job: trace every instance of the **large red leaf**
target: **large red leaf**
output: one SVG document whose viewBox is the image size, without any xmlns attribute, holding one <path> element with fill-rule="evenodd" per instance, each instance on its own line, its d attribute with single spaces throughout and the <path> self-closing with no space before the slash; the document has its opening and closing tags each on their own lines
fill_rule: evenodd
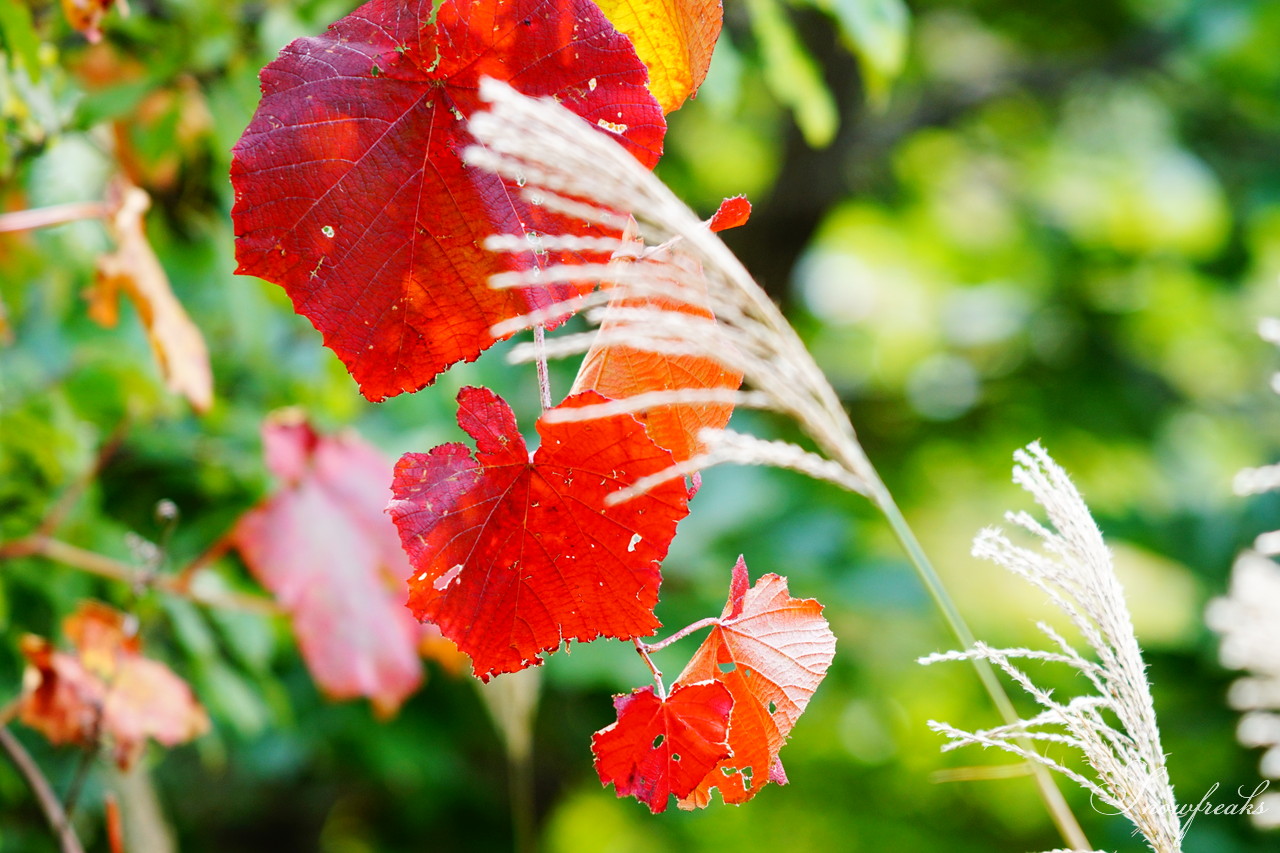
<svg viewBox="0 0 1280 853">
<path fill-rule="evenodd" d="M 404 579 L 409 569 L 393 528 L 383 513 L 392 469 L 388 461 L 354 435 L 320 436 L 295 414 L 286 412 L 268 419 L 263 430 L 267 465 L 280 482 L 277 492 L 240 518 L 233 537 L 248 566 L 291 616 L 304 660 L 319 686 L 333 698 L 371 697 L 379 711 L 392 712 L 420 683 L 422 673 L 417 651 L 420 628 L 403 606 L 406 589 Z"/>
<path fill-rule="evenodd" d="M 678 686 L 664 699 L 659 699 L 651 686 L 639 689 L 630 694 L 615 696 L 618 721 L 592 735 L 592 745 L 596 768 L 603 784 L 614 784 L 618 796 L 634 796 L 656 813 L 666 810 L 670 793 L 680 798 L 687 796 L 715 766 L 730 754 L 726 739 L 733 700 L 725 686 L 713 681 Z"/>
<path fill-rule="evenodd" d="M 741 803 L 751 798 L 768 781 L 786 783 L 786 777 L 777 754 L 834 659 L 835 638 L 821 614 L 822 605 L 812 599 L 795 599 L 789 595 L 785 578 L 766 573 L 750 590 L 746 565 L 741 556 L 733 570 L 730 597 L 719 620 L 675 683 L 680 685 L 713 679 L 726 685 L 734 700 L 729 740 L 732 756 L 724 760 L 689 795 L 680 797 L 680 808 L 706 807 L 710 800 L 710 789 L 718 787 L 727 803 Z"/>
<path fill-rule="evenodd" d="M 210 721 L 187 684 L 165 665 L 142 656 L 138 636 L 126 630 L 126 616 L 113 608 L 88 600 L 64 621 L 64 630 L 76 650 L 74 654 L 57 651 L 47 640 L 30 634 L 22 638 L 21 649 L 29 665 L 18 707 L 19 718 L 57 744 L 72 743 L 85 747 L 96 747 L 100 738 L 110 741 L 114 758 L 121 768 L 127 768 L 141 755 L 148 737 L 168 746 L 184 742 L 207 731 Z"/>
<path fill-rule="evenodd" d="M 409 606 L 418 617 L 433 622 L 471 658 L 476 675 L 482 679 L 540 663 L 539 654 L 571 639 L 587 641 L 603 636 L 627 639 L 650 634 L 660 625 L 654 614 L 660 580 L 659 569 L 679 521 L 688 513 L 683 484 L 672 480 L 633 500 L 606 507 L 605 496 L 670 466 L 671 454 L 653 444 L 635 418 L 625 415 L 568 423 L 537 422 L 541 445 L 531 458 L 508 405 L 487 388 L 464 388 L 459 395 L 459 424 L 477 442 L 475 459 L 464 444 L 445 444 L 426 454 L 406 454 L 397 465 L 390 511 L 416 573 L 410 580 Z M 594 392 L 571 397 L 561 406 L 576 406 L 602 401 Z"/>
<path fill-rule="evenodd" d="M 232 168 L 238 273 L 256 275 L 285 286 L 298 312 L 311 319 L 372 401 L 423 387 L 453 362 L 473 359 L 492 342 L 491 325 L 566 296 L 566 288 L 493 291 L 486 286 L 490 274 L 557 259 L 489 253 L 481 245 L 489 233 L 581 232 L 582 225 L 547 214 L 492 174 L 464 167 L 459 154 L 472 140 L 464 121 L 479 107 L 477 88 L 481 76 L 500 78 L 530 96 L 550 96 L 619 139 L 645 164 L 652 166 L 660 155 L 665 125 L 660 109 L 646 89 L 646 73 L 628 39 L 616 32 L 590 0 L 512 0 L 500 3 L 442 0 L 434 15 L 431 0 L 371 0 L 318 37 L 295 40 L 261 73 L 263 101 L 234 150 Z"/>
</svg>

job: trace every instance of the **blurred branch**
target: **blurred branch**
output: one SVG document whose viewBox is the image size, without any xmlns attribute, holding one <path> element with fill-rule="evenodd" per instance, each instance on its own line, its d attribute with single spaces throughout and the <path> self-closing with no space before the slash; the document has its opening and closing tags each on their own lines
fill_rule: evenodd
<svg viewBox="0 0 1280 853">
<path fill-rule="evenodd" d="M 77 202 L 6 213 L 0 213 L 0 233 L 29 230 L 63 224 L 79 220 L 104 218 L 108 213 L 108 208 L 104 202 Z"/>
<path fill-rule="evenodd" d="M 0 746 L 21 774 L 35 796 L 53 833 L 58 840 L 63 853 L 84 853 L 84 849 L 48 781 L 27 751 L 7 728 L 0 727 Z"/>
<path fill-rule="evenodd" d="M 39 533 L 0 545 L 0 560 L 29 556 L 39 556 L 94 575 L 122 582 L 139 589 L 155 589 L 184 598 L 205 606 L 245 611 L 268 615 L 276 615 L 282 612 L 275 602 L 262 596 L 232 592 L 221 594 L 200 592 L 191 588 L 191 572 L 185 571 L 177 576 L 163 575 L 137 569 L 125 563 Z"/>
<path fill-rule="evenodd" d="M 120 446 L 128 429 L 128 419 L 124 418 L 118 423 L 99 450 L 92 465 L 81 474 L 63 493 L 39 525 L 35 535 L 44 536 L 50 535 L 60 526 L 89 485 L 98 475 L 107 462 Z"/>
</svg>

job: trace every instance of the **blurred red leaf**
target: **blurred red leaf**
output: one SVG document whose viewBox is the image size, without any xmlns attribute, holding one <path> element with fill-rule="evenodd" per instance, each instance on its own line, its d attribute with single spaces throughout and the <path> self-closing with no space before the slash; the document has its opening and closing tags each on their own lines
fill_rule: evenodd
<svg viewBox="0 0 1280 853">
<path fill-rule="evenodd" d="M 137 637 L 126 630 L 125 615 L 101 603 L 86 601 L 64 623 L 64 631 L 77 650 L 72 654 L 57 651 L 47 640 L 30 634 L 21 639 L 21 651 L 29 663 L 18 708 L 20 721 L 42 732 L 53 743 L 94 747 L 102 737 L 110 742 L 116 763 L 126 769 L 140 756 L 148 737 L 170 747 L 206 732 L 210 722 L 187 684 L 162 663 L 142 657 Z"/>
<path fill-rule="evenodd" d="M 733 699 L 723 685 L 713 681 L 676 686 L 666 699 L 659 699 L 651 685 L 615 698 L 614 705 L 618 712 L 618 721 L 592 735 L 592 746 L 597 771 L 603 784 L 613 784 L 619 797 L 633 795 L 656 813 L 666 810 L 670 793 L 683 799 L 730 753 L 726 742 Z"/>
<path fill-rule="evenodd" d="M 320 688 L 333 698 L 370 697 L 380 712 L 392 713 L 421 682 L 422 670 L 418 654 L 420 627 L 404 607 L 408 563 L 399 547 L 394 529 L 383 513 L 393 467 L 380 454 L 354 435 L 319 436 L 297 412 L 285 411 L 269 417 L 262 430 L 267 465 L 280 483 L 276 492 L 238 520 L 232 537 L 250 569 L 290 615 L 304 660 Z"/>
<path fill-rule="evenodd" d="M 787 781 L 777 754 L 834 659 L 835 638 L 821 612 L 823 606 L 813 599 L 795 599 L 789 595 L 785 578 L 766 573 L 748 590 L 749 578 L 744 560 L 740 557 L 733 570 L 730 597 L 719 620 L 677 680 L 676 685 L 713 680 L 724 684 L 734 698 L 729 740 L 732 756 L 724 760 L 689 795 L 681 795 L 680 808 L 706 807 L 710 800 L 710 788 L 719 788 L 726 803 L 742 803 L 754 796 L 768 780 L 783 784 Z"/>
<path fill-rule="evenodd" d="M 654 614 L 660 580 L 659 566 L 687 506 L 683 485 L 672 480 L 628 502 L 606 507 L 605 496 L 670 466 L 671 454 L 653 444 L 635 418 L 625 415 L 568 423 L 537 422 L 541 445 L 531 457 L 508 404 L 486 388 L 464 388 L 459 394 L 459 425 L 477 442 L 474 460 L 466 444 L 443 444 L 427 454 L 406 454 L 397 465 L 390 511 L 414 568 L 408 604 L 418 617 L 433 622 L 472 659 L 475 674 L 482 679 L 542 663 L 538 655 L 572 639 L 587 641 L 603 636 L 627 639 L 650 634 L 660 625 Z M 590 392 L 566 399 L 562 408 L 602 401 Z"/>
<path fill-rule="evenodd" d="M 593 390 L 610 399 L 623 399 L 648 392 L 665 391 L 719 389 L 736 390 L 742 383 L 743 373 L 726 369 L 721 363 L 708 357 L 654 352 L 609 340 L 632 322 L 617 312 L 640 308 L 676 312 L 695 318 L 714 320 L 712 312 L 704 306 L 655 294 L 628 295 L 626 288 L 619 288 L 619 294 L 607 307 L 595 342 L 585 356 L 572 391 Z M 680 403 L 654 406 L 636 414 L 656 444 L 671 451 L 674 461 L 685 461 L 704 449 L 697 435 L 702 428 L 722 429 L 729 421 L 734 406 L 723 403 Z M 666 271 L 673 264 L 682 265 L 687 280 L 684 292 L 692 294 L 700 281 L 705 295 L 705 283 L 699 262 L 686 254 L 663 252 L 645 257 L 615 256 L 610 265 L 633 263 L 651 267 L 655 284 L 671 278 Z"/>
<path fill-rule="evenodd" d="M 371 0 L 318 37 L 293 41 L 261 74 L 263 98 L 252 121 L 234 149 L 232 168 L 238 270 L 285 286 L 298 312 L 311 320 L 372 401 L 421 388 L 452 363 L 473 359 L 495 341 L 489 330 L 494 323 L 552 303 L 574 292 L 567 286 L 496 292 L 486 285 L 491 273 L 556 261 L 557 257 L 487 253 L 481 243 L 490 233 L 581 233 L 582 224 L 549 214 L 522 198 L 514 186 L 463 165 L 460 152 L 472 141 L 465 122 L 479 106 L 477 87 L 482 76 L 498 77 L 530 96 L 550 96 L 621 140 L 637 158 L 651 167 L 660 154 L 666 122 L 646 87 L 646 73 L 628 39 L 617 33 L 590 0 L 515 0 L 500 4 L 442 0 L 434 11 L 430 0 Z"/>
</svg>

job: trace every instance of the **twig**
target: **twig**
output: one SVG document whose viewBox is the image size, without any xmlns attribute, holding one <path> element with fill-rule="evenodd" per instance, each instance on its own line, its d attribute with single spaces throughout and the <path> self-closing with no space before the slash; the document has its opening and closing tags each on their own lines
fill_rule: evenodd
<svg viewBox="0 0 1280 853">
<path fill-rule="evenodd" d="M 196 574 L 228 552 L 234 545 L 232 533 L 229 531 L 213 543 L 204 551 L 179 571 L 174 577 L 174 583 L 176 588 L 189 590 L 192 582 Z"/>
<path fill-rule="evenodd" d="M 637 638 L 634 642 L 636 650 L 644 660 L 653 675 L 657 691 L 658 699 L 666 699 L 666 689 L 663 681 L 661 672 L 651 658 L 645 644 Z"/>
<path fill-rule="evenodd" d="M 0 727 L 0 746 L 21 774 L 36 798 L 54 835 L 58 840 L 63 853 L 84 853 L 84 849 L 48 781 L 27 751 L 7 728 Z"/>
<path fill-rule="evenodd" d="M 93 463 L 73 482 L 69 485 L 36 529 L 36 535 L 46 536 L 52 534 L 63 522 L 90 483 L 97 477 L 106 463 L 118 449 L 128 431 L 129 421 L 127 417 L 119 422 L 99 449 Z"/>
<path fill-rule="evenodd" d="M 102 711 L 99 707 L 95 723 L 92 740 L 92 745 L 84 748 L 81 758 L 63 799 L 63 807 L 68 822 L 74 813 L 85 782 L 97 756 L 100 748 L 101 726 Z"/>
<path fill-rule="evenodd" d="M 88 573 L 125 583 L 135 588 L 154 588 L 209 607 L 239 610 L 267 615 L 279 615 L 282 611 L 274 601 L 257 595 L 233 592 L 222 594 L 204 593 L 191 589 L 187 579 L 182 576 L 160 575 L 139 570 L 122 562 L 47 536 L 34 535 L 0 545 L 0 560 L 24 556 L 39 556 Z"/>
<path fill-rule="evenodd" d="M 552 408 L 552 400 L 546 350 L 545 327 L 541 324 L 534 326 L 534 345 L 537 352 L 536 362 L 541 404 L 543 412 Z"/>
<path fill-rule="evenodd" d="M 653 643 L 640 643 L 646 652 L 651 653 L 656 652 L 703 628 L 717 624 L 720 620 L 716 617 L 708 617 L 691 624 L 678 631 L 666 639 Z"/>
</svg>

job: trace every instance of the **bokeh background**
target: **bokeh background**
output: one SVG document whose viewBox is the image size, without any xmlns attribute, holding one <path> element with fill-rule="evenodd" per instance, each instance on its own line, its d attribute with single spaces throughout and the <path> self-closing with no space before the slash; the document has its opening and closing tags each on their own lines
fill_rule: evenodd
<svg viewBox="0 0 1280 853">
<path fill-rule="evenodd" d="M 1280 519 L 1280 501 L 1232 496 L 1235 470 L 1276 460 L 1280 446 L 1280 401 L 1266 389 L 1277 355 L 1254 334 L 1258 319 L 1280 310 L 1280 8 L 1268 0 L 915 0 L 727 0 L 725 32 L 700 95 L 673 116 L 660 175 L 700 212 L 744 191 L 756 205 L 750 224 L 724 237 L 788 314 L 847 404 L 860 437 L 980 638 L 1030 644 L 1045 602 L 968 553 L 973 534 L 1030 501 L 1009 482 L 1012 451 L 1038 438 L 1074 476 L 1113 547 L 1148 662 L 1173 782 L 1182 801 L 1230 802 L 1258 784 L 1257 755 L 1238 746 L 1204 606 L 1224 590 L 1234 553 Z M 89 46 L 50 0 L 2 0 L 0 204 L 7 211 L 96 198 L 119 163 L 154 197 L 148 232 L 178 295 L 211 344 L 217 401 L 204 417 L 165 391 L 132 308 L 114 330 L 92 324 L 81 296 L 109 239 L 98 221 L 0 237 L 0 295 L 8 318 L 0 355 L 0 541 L 27 534 L 115 434 L 120 441 L 59 534 L 74 543 L 130 562 L 129 534 L 164 542 L 167 565 L 180 567 L 216 539 L 269 489 L 258 432 L 267 411 L 301 405 L 323 429 L 353 427 L 391 456 L 457 439 L 452 396 L 466 383 L 495 387 L 529 424 L 538 408 L 533 370 L 506 364 L 501 346 L 417 394 L 370 405 L 279 287 L 234 275 L 229 152 L 257 104 L 257 72 L 289 39 L 316 33 L 356 5 L 348 0 L 132 0 L 130 16 L 109 15 L 101 44 Z M 655 815 L 601 787 L 590 765 L 589 734 L 614 719 L 609 696 L 645 682 L 646 672 L 629 646 L 602 641 L 548 661 L 535 727 L 534 788 L 538 846 L 550 853 L 693 851 L 1028 851 L 1061 846 L 1027 777 L 1003 773 L 998 755 L 940 752 L 929 718 L 975 728 L 996 721 L 971 671 L 960 665 L 919 668 L 914 659 L 954 644 L 879 517 L 861 499 L 773 470 L 713 469 L 667 559 L 660 616 L 673 627 L 720 611 L 734 558 L 789 577 L 794 594 L 821 599 L 840 643 L 835 664 L 783 753 L 792 784 L 768 787 L 749 805 Z M 122 780 L 101 761 L 90 773 L 77 820 L 90 849 L 103 849 L 101 794 L 113 788 L 186 851 L 465 851 L 513 846 L 505 749 L 473 682 L 438 668 L 393 720 L 380 721 L 365 702 L 329 703 L 316 692 L 283 620 L 208 610 L 156 593 L 141 594 L 40 559 L 0 563 L 0 703 L 21 691 L 20 635 L 52 635 L 79 598 L 100 597 L 138 613 L 151 651 L 191 680 L 215 727 L 193 746 L 149 753 L 143 772 Z M 0 851 L 55 850 L 35 803 L 11 765 L 0 761 Z M 1201 815 L 1185 839 L 1188 853 L 1276 850 L 1280 837 L 1253 830 L 1244 818 Z M 1099 815 L 1074 787 L 1066 793 L 1097 848 L 1138 850 L 1125 820 Z M 57 788 L 69 785 L 82 759 L 13 726 Z M 738 414 L 736 426 L 769 437 L 793 437 L 793 427 L 765 414 Z M 226 587 L 257 589 L 231 555 L 214 566 Z M 160 499 L 176 502 L 182 520 L 169 534 L 154 513 Z M 683 642 L 658 659 L 675 672 L 693 647 Z M 556 365 L 555 385 L 563 394 L 575 367 Z"/>
</svg>

